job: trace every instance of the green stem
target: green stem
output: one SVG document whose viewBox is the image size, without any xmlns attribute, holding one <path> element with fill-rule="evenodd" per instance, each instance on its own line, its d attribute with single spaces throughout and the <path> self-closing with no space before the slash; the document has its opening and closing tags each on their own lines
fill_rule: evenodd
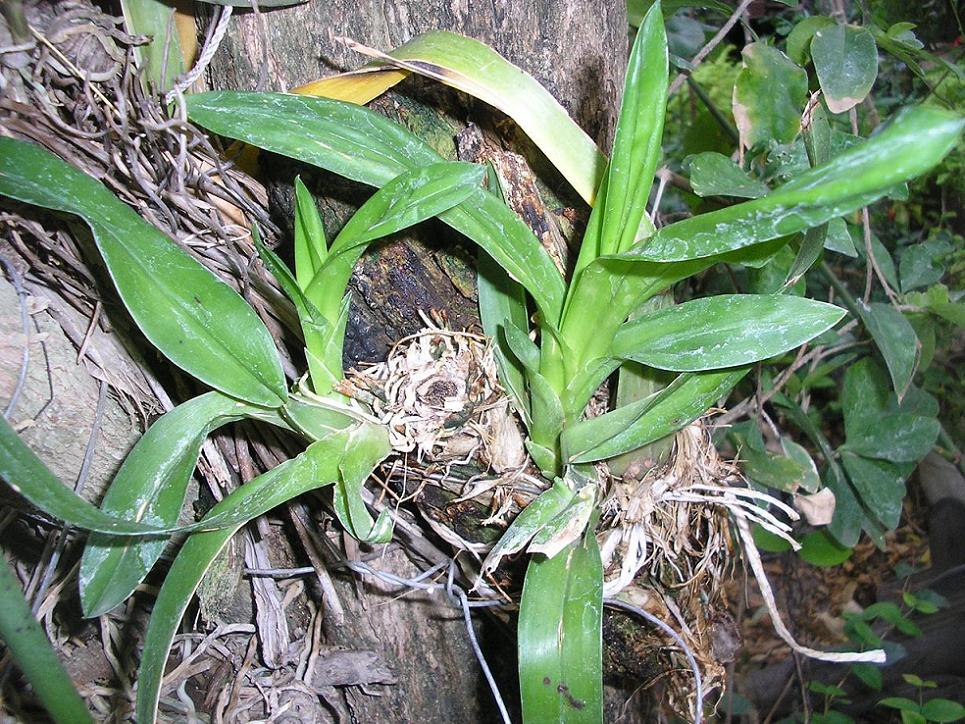
<svg viewBox="0 0 965 724">
<path fill-rule="evenodd" d="M 822 261 L 820 265 L 820 269 L 832 287 L 841 299 L 851 315 L 856 319 L 861 319 L 858 303 L 855 298 L 838 278 L 830 267 L 826 262 Z"/>
<path fill-rule="evenodd" d="M 78 724 L 92 721 L 89 711 L 78 693 L 41 627 L 34 617 L 24 597 L 19 582 L 5 559 L 0 564 L 0 635 L 18 666 L 55 722 L 69 724 Z"/>
</svg>

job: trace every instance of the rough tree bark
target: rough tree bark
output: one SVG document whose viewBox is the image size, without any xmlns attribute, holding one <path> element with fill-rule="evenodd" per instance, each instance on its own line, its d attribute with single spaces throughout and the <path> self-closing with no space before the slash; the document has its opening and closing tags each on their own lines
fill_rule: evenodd
<svg viewBox="0 0 965 724">
<path fill-rule="evenodd" d="M 210 86 L 217 89 L 286 90 L 327 75 L 359 67 L 365 61 L 336 40 L 343 36 L 386 51 L 421 33 L 440 28 L 461 33 L 489 44 L 545 85 L 602 147 L 609 148 L 621 91 L 627 50 L 627 25 L 624 2 L 600 3 L 593 0 L 543 0 L 539 3 L 481 2 L 474 0 L 387 0 L 355 2 L 336 0 L 261 12 L 236 10 L 227 35 L 211 66 Z M 380 699 L 354 695 L 350 702 L 359 721 L 480 721 L 494 719 L 489 697 L 460 625 L 446 604 L 368 599 L 367 611 L 349 589 L 343 589 L 345 606 L 351 610 L 343 630 L 330 633 L 347 643 L 356 637 L 383 656 L 398 676 L 399 684 Z M 474 251 L 465 249 L 442 224 L 429 224 L 416 235 L 382 244 L 365 258 L 353 281 L 354 303 L 347 346 L 349 360 L 380 359 L 395 340 L 422 327 L 418 311 L 445 310 L 454 326 L 468 326 L 476 320 L 472 260 Z M 454 137 L 470 119 L 477 123 L 486 110 L 464 97 L 411 77 L 372 106 L 399 120 L 434 144 L 443 155 L 456 157 Z M 496 118 L 487 125 L 504 145 L 526 155 L 560 205 L 578 205 L 558 177 L 554 177 L 534 150 Z M 364 196 L 328 175 L 315 182 L 328 231 L 335 232 L 350 206 Z M 280 170 L 271 196 L 277 205 L 275 221 L 290 228 L 292 176 L 310 171 L 274 160 L 265 166 Z M 510 651 L 495 667 L 509 698 L 514 698 L 515 667 L 510 640 L 504 637 L 494 645 Z M 636 713 L 618 709 L 626 695 L 614 698 L 609 713 L 633 721 Z M 396 560 L 392 565 L 411 573 L 406 561 Z"/>
</svg>

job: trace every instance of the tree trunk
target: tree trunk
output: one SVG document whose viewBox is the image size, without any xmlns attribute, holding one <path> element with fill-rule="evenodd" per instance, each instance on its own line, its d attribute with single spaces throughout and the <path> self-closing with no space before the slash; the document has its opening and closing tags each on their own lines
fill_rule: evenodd
<svg viewBox="0 0 965 724">
<path fill-rule="evenodd" d="M 610 147 L 625 69 L 628 26 L 623 2 L 601 3 L 590 0 L 545 0 L 539 3 L 386 0 L 359 4 L 336 0 L 259 12 L 236 9 L 228 33 L 211 65 L 210 84 L 215 89 L 284 90 L 362 65 L 364 60 L 335 39 L 345 37 L 387 52 L 423 32 L 440 29 L 455 31 L 487 43 L 545 85 L 604 150 Z M 347 697 L 359 721 L 489 721 L 497 718 L 458 615 L 439 596 L 420 598 L 386 596 L 363 611 L 354 596 L 344 595 L 348 618 L 342 630 L 330 634 L 332 642 L 375 650 L 399 676 L 394 692 L 378 699 L 361 695 Z M 348 361 L 382 359 L 394 341 L 423 327 L 419 311 L 445 310 L 453 327 L 465 327 L 477 322 L 473 264 L 475 250 L 464 247 L 453 232 L 432 222 L 414 234 L 379 245 L 364 258 L 353 280 L 353 306 L 346 346 Z M 480 114 L 490 114 L 487 128 L 495 128 L 495 114 L 469 98 L 411 77 L 372 106 L 401 121 L 451 159 L 456 157 L 455 137 L 469 119 L 480 124 Z M 331 235 L 368 193 L 334 177 L 273 160 L 261 168 L 278 169 L 275 187 L 269 191 L 279 227 L 291 229 L 291 184 L 295 173 L 313 176 L 327 230 Z M 527 157 L 552 199 L 585 210 L 534 149 L 500 123 L 499 142 Z M 502 635 L 496 643 L 489 653 L 507 700 L 516 698 L 513 641 Z M 280 240 L 280 250 L 286 255 L 291 240 Z M 632 722 L 636 712 L 622 712 Z"/>
<path fill-rule="evenodd" d="M 458 32 L 489 44 L 548 88 L 580 124 L 606 149 L 612 136 L 626 59 L 627 37 L 626 13 L 622 3 L 597 3 L 586 0 L 545 0 L 541 3 L 410 2 L 406 0 L 375 3 L 319 2 L 262 12 L 236 10 L 228 32 L 211 65 L 211 85 L 216 89 L 287 90 L 318 78 L 359 67 L 366 60 L 336 40 L 345 37 L 387 51 L 426 31 L 442 29 Z M 345 349 L 349 362 L 381 360 L 394 341 L 423 327 L 419 312 L 443 311 L 454 328 L 471 326 L 477 319 L 472 264 L 476 250 L 464 247 L 457 235 L 438 224 L 430 224 L 415 236 L 382 245 L 363 260 L 353 282 L 354 307 Z M 466 97 L 412 77 L 372 105 L 380 111 L 399 120 L 428 141 L 445 157 L 456 158 L 455 136 L 470 120 L 495 129 L 497 113 Z M 370 192 L 310 169 L 274 159 L 269 166 L 276 182 L 270 186 L 274 217 L 281 228 L 291 230 L 292 206 L 291 183 L 296 172 L 315 180 L 308 182 L 317 191 L 328 231 L 336 231 L 353 207 Z M 501 123 L 498 141 L 527 156 L 550 192 L 549 205 L 582 205 L 531 145 Z"/>
</svg>

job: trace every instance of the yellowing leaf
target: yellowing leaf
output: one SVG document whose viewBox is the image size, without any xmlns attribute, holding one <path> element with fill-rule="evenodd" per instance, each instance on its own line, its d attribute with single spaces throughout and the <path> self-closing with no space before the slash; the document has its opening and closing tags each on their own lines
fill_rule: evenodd
<svg viewBox="0 0 965 724">
<path fill-rule="evenodd" d="M 323 97 L 363 105 L 378 97 L 408 76 L 409 72 L 404 70 L 364 68 L 360 70 L 319 79 L 295 88 L 292 92 L 297 94 Z"/>
</svg>

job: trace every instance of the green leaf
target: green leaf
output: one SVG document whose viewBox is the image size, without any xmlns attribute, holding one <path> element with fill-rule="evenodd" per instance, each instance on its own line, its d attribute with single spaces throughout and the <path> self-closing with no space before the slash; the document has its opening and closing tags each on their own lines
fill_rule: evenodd
<svg viewBox="0 0 965 724">
<path fill-rule="evenodd" d="M 623 325 L 615 337 L 611 353 L 614 357 L 633 360 L 653 367 L 675 371 L 699 371 L 744 365 L 780 354 L 796 347 L 829 329 L 843 317 L 845 311 L 830 304 L 793 296 L 779 295 L 719 295 L 695 300 L 643 315 Z"/>
<path fill-rule="evenodd" d="M 85 703 L 78 694 L 71 679 L 48 640 L 44 630 L 35 618 L 23 594 L 18 580 L 7 562 L 0 557 L 0 637 L 10 655 L 53 720 L 59 724 L 81 724 L 93 721 Z"/>
<path fill-rule="evenodd" d="M 336 481 L 345 462 L 351 460 L 356 470 L 366 469 L 366 477 L 391 449 L 383 428 L 363 423 L 349 426 L 313 443 L 297 457 L 285 462 L 234 491 L 211 509 L 206 519 L 242 518 L 234 526 L 191 535 L 176 557 L 155 602 L 146 634 L 138 679 L 136 719 L 144 724 L 153 724 L 167 655 L 185 610 L 207 569 L 242 524 L 305 492 L 323 487 Z"/>
<path fill-rule="evenodd" d="M 733 97 L 733 112 L 740 135 L 741 145 L 746 148 L 762 147 L 774 140 L 781 143 L 791 142 L 800 130 L 800 120 L 807 94 L 807 73 L 789 59 L 785 54 L 773 47 L 760 42 L 748 44 L 742 51 L 743 66 L 736 80 Z"/>
<path fill-rule="evenodd" d="M 527 549 L 530 555 L 542 554 L 549 558 L 554 557 L 570 544 L 580 541 L 596 509 L 596 485 L 584 485 L 566 507 L 550 520 L 533 537 Z M 574 469 L 569 467 L 567 473 Z M 573 480 L 569 483 L 573 487 Z"/>
<path fill-rule="evenodd" d="M 355 266 L 369 243 L 402 230 L 446 211 L 466 200 L 478 190 L 485 173 L 484 166 L 458 162 L 442 162 L 403 172 L 389 181 L 362 205 L 346 224 L 332 242 L 326 259 L 305 290 L 305 295 L 331 324 L 340 314 L 341 303 Z"/>
<path fill-rule="evenodd" d="M 849 559 L 853 552 L 851 548 L 840 545 L 824 532 L 819 530 L 807 534 L 801 541 L 800 557 L 807 562 L 818 567 L 830 567 L 839 565 Z"/>
<path fill-rule="evenodd" d="M 800 472 L 799 484 L 802 489 L 809 493 L 817 493 L 821 486 L 821 481 L 815 464 L 809 452 L 802 446 L 786 437 L 782 437 L 781 444 L 786 455 L 798 464 Z"/>
<path fill-rule="evenodd" d="M 902 711 L 919 712 L 920 708 L 917 703 L 909 699 L 902 697 L 889 697 L 879 701 L 877 706 L 882 706 L 900 710 Z"/>
<path fill-rule="evenodd" d="M 805 66 L 810 58 L 811 52 L 811 44 L 815 33 L 820 29 L 835 25 L 835 21 L 831 18 L 826 16 L 813 16 L 804 19 L 797 23 L 787 37 L 786 48 L 788 57 L 800 66 Z"/>
<path fill-rule="evenodd" d="M 904 397 L 910 386 L 919 362 L 921 347 L 913 327 L 902 313 L 888 303 L 872 303 L 868 305 L 857 299 L 857 309 L 866 328 L 871 335 L 883 357 L 890 374 L 894 388 L 899 401 Z"/>
<path fill-rule="evenodd" d="M 904 481 L 905 477 L 894 465 L 886 461 L 866 458 L 844 450 L 840 459 L 854 487 L 867 511 L 887 529 L 896 529 L 902 510 L 902 505 L 906 492 Z"/>
<path fill-rule="evenodd" d="M 769 531 L 756 523 L 752 529 L 752 533 L 755 545 L 760 551 L 771 553 L 781 553 L 791 550 L 791 544 L 785 539 Z"/>
<path fill-rule="evenodd" d="M 742 463 L 742 468 L 747 477 L 759 484 L 786 492 L 795 492 L 800 488 L 812 471 L 810 467 L 806 467 L 790 456 L 776 454 L 766 450 L 758 450 L 751 446 L 741 448 L 739 457 Z"/>
<path fill-rule="evenodd" d="M 670 262 L 708 257 L 743 248 L 819 225 L 872 202 L 886 193 L 897 183 L 920 175 L 937 163 L 956 145 L 962 125 L 961 118 L 942 110 L 920 106 L 899 113 L 888 126 L 871 138 L 836 156 L 827 163 L 799 175 L 765 197 L 674 223 L 663 228 L 619 257 L 629 259 Z"/>
<path fill-rule="evenodd" d="M 858 253 L 856 249 L 850 233 L 844 220 L 840 218 L 830 220 L 827 224 L 827 232 L 824 244 L 825 249 L 853 258 L 857 257 Z"/>
<path fill-rule="evenodd" d="M 166 532 L 157 528 L 108 515 L 78 495 L 58 479 L 20 438 L 5 419 L 0 419 L 0 477 L 14 490 L 38 508 L 64 522 L 83 529 L 115 534 L 142 535 L 158 536 Z"/>
<path fill-rule="evenodd" d="M 702 197 L 718 195 L 748 198 L 758 198 L 767 194 L 768 190 L 766 185 L 751 177 L 736 163 L 728 157 L 714 152 L 704 152 L 693 157 L 690 162 L 690 182 L 694 193 Z"/>
<path fill-rule="evenodd" d="M 477 256 L 477 289 L 479 301 L 480 316 L 484 331 L 494 342 L 494 350 L 499 380 L 511 397 L 525 424 L 529 427 L 530 413 L 523 366 L 509 347 L 505 337 L 500 330 L 509 327 L 526 330 L 529 323 L 526 305 L 525 291 L 522 286 L 512 280 L 487 253 L 480 250 Z"/>
<path fill-rule="evenodd" d="M 434 31 L 416 37 L 386 55 L 379 55 L 379 61 L 428 77 L 458 89 L 495 107 L 514 120 L 587 203 L 592 204 L 605 169 L 606 160 L 593 141 L 570 117 L 554 96 L 528 74 L 509 62 L 490 47 L 476 40 L 452 32 Z"/>
<path fill-rule="evenodd" d="M 392 519 L 387 510 L 382 511 L 377 520 L 373 520 L 362 498 L 361 493 L 365 482 L 371 471 L 368 458 L 348 455 L 339 466 L 339 474 L 335 484 L 333 498 L 334 508 L 339 521 L 349 534 L 362 543 L 370 545 L 387 543 L 391 540 L 392 530 Z"/>
<path fill-rule="evenodd" d="M 648 398 L 625 406 L 597 417 L 572 423 L 563 431 L 561 442 L 567 462 L 584 463 L 607 459 L 638 448 L 665 437 L 685 427 L 703 414 L 728 393 L 748 371 L 743 369 L 681 375 L 667 387 Z"/>
<path fill-rule="evenodd" d="M 166 92 L 172 88 L 180 75 L 185 72 L 185 63 L 175 22 L 175 4 L 158 0 L 121 0 L 120 4 L 126 28 L 132 35 L 146 35 L 151 42 L 135 45 L 134 50 L 144 78 L 159 92 Z"/>
<path fill-rule="evenodd" d="M 552 487 L 542 493 L 521 511 L 484 560 L 480 570 L 484 573 L 495 570 L 502 558 L 522 550 L 535 535 L 550 521 L 570 504 L 576 493 L 558 477 Z"/>
<path fill-rule="evenodd" d="M 881 459 L 896 463 L 919 461 L 929 452 L 938 436 L 939 424 L 933 415 L 924 415 L 916 411 L 906 412 L 894 402 L 885 373 L 873 360 L 866 358 L 851 366 L 845 375 L 841 399 L 844 414 L 846 449 L 863 456 Z"/>
<path fill-rule="evenodd" d="M 538 372 L 531 372 L 527 377 L 530 391 L 530 406 L 532 414 L 531 424 L 529 429 L 530 439 L 526 441 L 527 448 L 537 465 L 546 477 L 552 479 L 558 472 L 559 463 L 557 451 L 558 441 L 565 424 L 566 416 L 559 396 L 547 379 Z"/>
<path fill-rule="evenodd" d="M 518 638 L 520 688 L 524 721 L 555 722 L 572 724 L 601 722 L 603 714 L 602 649 L 602 605 L 603 572 L 596 537 L 590 532 L 581 542 L 573 544 L 552 559 L 532 558 L 527 571 L 520 606 Z"/>
<path fill-rule="evenodd" d="M 904 615 L 898 605 L 892 602 L 879 602 L 867 607 L 863 613 L 864 618 L 869 621 L 878 618 L 894 626 L 902 633 L 908 636 L 915 637 L 921 636 L 922 632 L 916 623 Z"/>
<path fill-rule="evenodd" d="M 867 663 L 854 663 L 850 665 L 851 672 L 868 687 L 875 691 L 880 691 L 882 687 L 882 677 L 881 668 L 873 664 Z"/>
<path fill-rule="evenodd" d="M 302 290 L 306 289 L 328 255 L 328 246 L 323 224 L 313 197 L 300 178 L 296 176 L 295 183 L 296 200 L 294 234 L 295 274 L 298 286 Z"/>
<path fill-rule="evenodd" d="M 813 37 L 810 48 L 816 72 L 829 110 L 833 113 L 844 113 L 862 101 L 871 89 L 877 76 L 878 62 L 877 48 L 872 33 L 863 28 L 835 24 L 818 28 Z"/>
<path fill-rule="evenodd" d="M 182 404 L 158 419 L 138 441 L 122 464 L 101 503 L 101 510 L 110 515 L 129 515 L 132 520 L 166 528 L 176 525 L 183 505 L 189 481 L 195 469 L 202 444 L 213 430 L 256 411 L 243 403 L 216 392 L 210 392 Z M 167 545 L 167 539 L 123 539 L 96 533 L 90 536 L 85 547 L 78 576 L 82 609 L 86 617 L 95 617 L 107 612 L 125 600 L 151 569 Z"/>
<path fill-rule="evenodd" d="M 375 186 L 382 186 L 401 173 L 443 161 L 442 157 L 426 143 L 402 127 L 363 107 L 331 100 L 272 93 L 247 93 L 223 91 L 190 95 L 186 100 L 191 120 L 212 131 L 319 167 L 353 180 Z M 441 215 L 440 219 L 480 245 L 518 282 L 531 294 L 547 323 L 557 325 L 562 310 L 564 282 L 553 261 L 524 222 L 503 203 L 480 187 L 464 202 Z"/>
<path fill-rule="evenodd" d="M 922 707 L 921 712 L 927 720 L 940 723 L 951 722 L 955 722 L 965 718 L 965 706 L 957 702 L 946 699 L 938 698 L 927 700 Z"/>
<path fill-rule="evenodd" d="M 581 268 L 598 255 L 620 252 L 632 246 L 641 228 L 649 232 L 654 228 L 646 214 L 646 206 L 660 154 L 668 88 L 668 50 L 663 18 L 659 4 L 655 4 L 648 12 L 638 30 L 631 53 L 625 82 L 624 91 L 606 183 L 597 204 L 598 211 L 603 217 L 598 241 L 585 240 L 576 269 Z M 593 245 L 599 252 L 591 256 L 587 253 Z M 592 219 L 587 228 L 596 226 Z"/>
<path fill-rule="evenodd" d="M 914 289 L 927 287 L 940 281 L 946 271 L 941 260 L 952 251 L 952 245 L 944 238 L 938 237 L 906 247 L 902 252 L 899 265 L 902 291 L 906 293 Z"/>
<path fill-rule="evenodd" d="M 35 144 L 0 137 L 0 194 L 31 204 L 80 216 L 91 228 L 98 247 L 121 298 L 145 336 L 174 363 L 203 382 L 227 394 L 264 407 L 277 407 L 287 398 L 287 387 L 272 335 L 249 306 L 233 291 L 152 225 L 148 224 L 100 183 Z"/>
</svg>

